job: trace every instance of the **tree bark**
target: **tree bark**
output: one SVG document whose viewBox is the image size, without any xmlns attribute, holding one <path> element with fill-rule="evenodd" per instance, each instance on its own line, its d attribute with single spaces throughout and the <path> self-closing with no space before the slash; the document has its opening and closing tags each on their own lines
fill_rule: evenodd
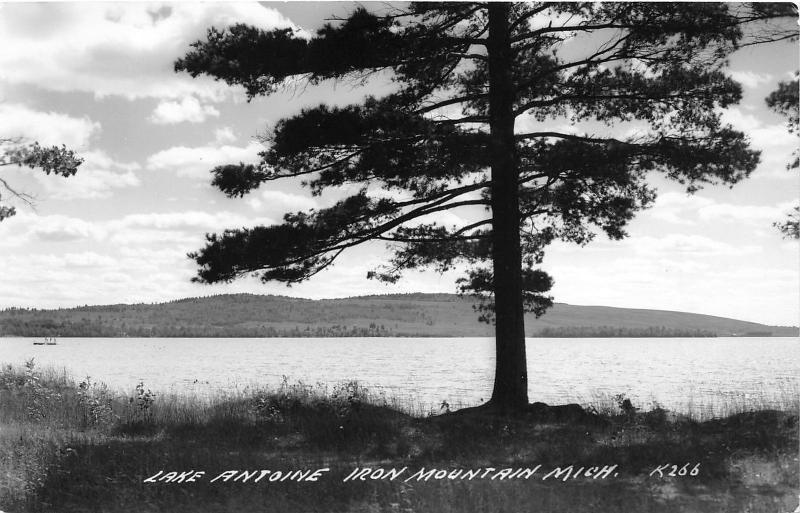
<svg viewBox="0 0 800 513">
<path fill-rule="evenodd" d="M 513 62 L 509 29 L 510 3 L 491 2 L 488 7 L 489 17 L 489 34 L 487 44 L 489 67 L 489 100 L 492 228 L 492 249 L 496 326 L 496 362 L 494 388 L 490 402 L 497 407 L 509 410 L 525 408 L 528 404 L 527 371 L 521 279 L 521 257 L 519 228 L 518 169 L 515 155 L 514 118 L 513 110 L 514 90 L 512 74 Z"/>
</svg>

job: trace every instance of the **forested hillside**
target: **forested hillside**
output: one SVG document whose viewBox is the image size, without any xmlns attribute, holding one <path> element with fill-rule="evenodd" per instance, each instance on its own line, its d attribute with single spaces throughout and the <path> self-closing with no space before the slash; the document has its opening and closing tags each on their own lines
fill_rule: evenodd
<svg viewBox="0 0 800 513">
<path fill-rule="evenodd" d="M 338 299 L 313 300 L 274 296 L 238 294 L 185 299 L 159 304 L 88 306 L 57 310 L 9 309 L 0 312 L 0 336 L 122 337 L 304 337 L 381 336 L 432 336 L 441 337 L 492 336 L 492 327 L 478 322 L 470 300 L 447 294 L 415 294 L 372 296 Z M 797 336 L 797 328 L 777 327 L 711 316 L 665 311 L 557 304 L 540 319 L 529 316 L 526 323 L 527 336 L 566 337 L 736 336 Z"/>
</svg>

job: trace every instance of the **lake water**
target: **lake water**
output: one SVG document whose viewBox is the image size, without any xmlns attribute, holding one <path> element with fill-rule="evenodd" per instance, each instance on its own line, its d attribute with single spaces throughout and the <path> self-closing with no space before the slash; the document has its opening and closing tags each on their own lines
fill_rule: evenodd
<svg viewBox="0 0 800 513">
<path fill-rule="evenodd" d="M 436 407 L 446 400 L 452 405 L 478 404 L 490 396 L 494 362 L 494 340 L 485 338 L 178 339 L 144 339 L 60 338 L 56 346 L 37 346 L 28 338 L 0 338 L 0 363 L 20 365 L 32 357 L 39 366 L 65 367 L 73 377 L 81 379 L 87 375 L 116 389 L 130 391 L 141 381 L 154 391 L 199 394 L 241 390 L 254 386 L 278 386 L 285 375 L 290 382 L 334 384 L 354 379 L 374 390 L 417 406 Z M 744 403 L 769 405 L 776 402 L 796 401 L 800 383 L 800 339 L 790 338 L 538 339 L 527 340 L 530 398 L 550 403 L 591 402 L 599 397 L 623 394 L 645 408 L 655 401 L 668 408 L 699 411 Z"/>
</svg>

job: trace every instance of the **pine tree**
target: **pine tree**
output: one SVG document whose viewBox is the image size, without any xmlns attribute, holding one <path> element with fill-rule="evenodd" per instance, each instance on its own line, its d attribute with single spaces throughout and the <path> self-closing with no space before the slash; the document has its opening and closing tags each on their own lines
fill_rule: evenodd
<svg viewBox="0 0 800 513">
<path fill-rule="evenodd" d="M 800 137 L 800 72 L 797 72 L 793 80 L 781 82 L 778 88 L 765 99 L 767 106 L 774 111 L 786 117 L 788 132 Z M 785 238 L 800 239 L 800 204 L 793 208 L 784 221 L 773 224 L 782 232 Z M 793 153 L 792 161 L 787 165 L 787 169 L 800 169 L 800 148 Z"/>
<path fill-rule="evenodd" d="M 300 282 L 329 267 L 344 250 L 372 240 L 386 241 L 394 253 L 389 265 L 370 273 L 370 277 L 394 283 L 404 270 L 429 267 L 442 271 L 468 264 L 458 290 L 481 298 L 481 319 L 496 323 L 496 363 L 492 406 L 516 410 L 528 404 L 523 312 L 543 313 L 550 304 L 551 278 L 538 268 L 545 246 L 557 239 L 585 244 L 599 232 L 620 240 L 634 214 L 652 203 L 656 193 L 647 183 L 648 172 L 661 173 L 693 190 L 706 184 L 734 184 L 747 176 L 758 163 L 758 153 L 749 149 L 744 135 L 719 121 L 719 110 L 740 100 L 741 87 L 723 72 L 724 60 L 742 40 L 742 14 L 721 3 L 423 3 L 375 14 L 362 8 L 307 37 L 292 29 L 265 30 L 240 24 L 221 30 L 212 27 L 174 67 L 195 76 L 205 74 L 244 88 L 250 98 L 279 91 L 291 81 L 318 84 L 329 79 L 367 81 L 372 75 L 391 75 L 397 90 L 347 107 L 317 106 L 276 123 L 258 165 L 226 165 L 213 169 L 213 184 L 229 196 L 241 196 L 270 181 L 301 176 L 312 194 L 354 183 L 360 190 L 327 208 L 286 214 L 281 224 L 209 234 L 206 246 L 192 255 L 199 267 L 196 281 L 212 283 L 257 273 L 263 281 Z M 443 211 L 457 212 L 470 220 L 454 227 L 430 220 Z M 747 13 L 748 21 L 774 16 L 769 8 Z M 522 130 L 523 121 L 542 129 Z"/>
<path fill-rule="evenodd" d="M 37 143 L 26 143 L 18 138 L 0 138 L 0 167 L 13 166 L 25 167 L 42 170 L 47 174 L 54 174 L 67 177 L 75 174 L 82 161 L 75 153 L 64 146 L 44 147 Z M 33 198 L 25 192 L 16 190 L 9 182 L 0 176 L 0 202 L 3 198 L 3 191 L 27 204 L 31 204 Z M 16 214 L 16 207 L 0 204 L 0 221 Z"/>
</svg>

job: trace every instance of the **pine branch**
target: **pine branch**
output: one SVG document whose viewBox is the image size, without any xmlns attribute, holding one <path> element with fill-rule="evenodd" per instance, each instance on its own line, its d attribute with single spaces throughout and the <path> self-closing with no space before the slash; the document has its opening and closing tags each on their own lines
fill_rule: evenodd
<svg viewBox="0 0 800 513">
<path fill-rule="evenodd" d="M 509 24 L 509 32 L 512 33 L 516 28 L 520 26 L 529 19 L 534 16 L 550 8 L 551 6 L 550 4 L 545 2 L 539 7 L 531 10 L 520 16 Z"/>
<path fill-rule="evenodd" d="M 557 27 L 547 27 L 527 32 L 511 38 L 511 44 L 540 36 L 544 34 L 567 32 L 603 30 L 604 29 L 626 29 L 637 28 L 637 25 L 629 24 L 606 23 L 593 25 L 589 24 Z"/>
<path fill-rule="evenodd" d="M 479 94 L 475 94 L 467 95 L 440 101 L 430 105 L 420 108 L 415 111 L 416 114 L 424 114 L 438 109 L 444 107 L 476 100 L 488 98 L 488 93 L 483 93 Z"/>
<path fill-rule="evenodd" d="M 426 215 L 459 207 L 475 205 L 488 205 L 485 200 L 468 200 L 459 202 L 441 205 L 431 208 L 429 204 L 416 209 L 375 227 L 369 228 L 359 232 L 352 233 L 336 242 L 318 250 L 309 252 L 293 259 L 286 260 L 281 266 L 275 267 L 244 269 L 238 272 L 239 277 L 261 269 L 273 269 L 282 268 L 309 260 L 313 258 L 333 252 L 341 253 L 342 250 L 354 247 L 369 241 L 409 221 Z"/>
<path fill-rule="evenodd" d="M 462 236 L 465 232 L 478 227 L 492 223 L 492 219 L 485 219 L 463 227 L 445 237 L 431 238 L 417 238 L 393 236 L 380 236 L 376 239 L 393 242 L 416 243 L 439 242 L 464 241 L 487 239 L 490 236 L 486 234 Z"/>
<path fill-rule="evenodd" d="M 6 190 L 13 196 L 27 204 L 29 206 L 33 206 L 33 200 L 35 199 L 32 195 L 19 191 L 14 188 L 4 179 L 0 177 L 0 185 Z M 4 165 L 9 165 L 7 164 L 1 164 Z"/>
</svg>

